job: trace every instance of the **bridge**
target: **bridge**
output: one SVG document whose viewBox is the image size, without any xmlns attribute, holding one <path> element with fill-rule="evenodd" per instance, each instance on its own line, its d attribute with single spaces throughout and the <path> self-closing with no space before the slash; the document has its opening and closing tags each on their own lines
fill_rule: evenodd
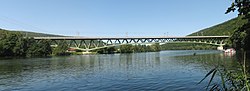
<svg viewBox="0 0 250 91">
<path fill-rule="evenodd" d="M 85 37 L 75 36 L 71 36 L 69 37 L 34 37 L 34 39 L 39 41 L 42 40 L 52 40 L 53 44 L 52 46 L 56 46 L 60 44 L 60 41 L 66 41 L 70 47 L 71 48 L 80 50 L 88 52 L 88 51 L 95 50 L 108 47 L 118 46 L 126 44 L 143 44 L 162 43 L 203 43 L 212 45 L 216 45 L 218 50 L 223 50 L 223 46 L 225 45 L 225 39 L 229 38 L 229 36 L 193 36 L 175 37 L 166 36 L 154 37 Z"/>
</svg>

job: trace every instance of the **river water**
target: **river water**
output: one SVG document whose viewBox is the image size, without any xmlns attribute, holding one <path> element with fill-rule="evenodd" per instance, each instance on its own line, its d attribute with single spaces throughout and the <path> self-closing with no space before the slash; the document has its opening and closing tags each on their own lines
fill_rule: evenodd
<svg viewBox="0 0 250 91">
<path fill-rule="evenodd" d="M 218 64 L 222 64 L 230 66 L 234 66 L 236 63 L 236 57 L 224 54 L 218 51 L 208 50 L 182 50 L 178 51 L 168 51 L 154 52 L 142 53 L 122 54 L 88 55 L 76 55 L 60 57 L 42 58 L 14 59 L 0 59 L 0 90 L 35 91 L 83 91 L 143 91 L 147 90 L 152 91 L 198 91 L 205 90 L 206 85 L 208 84 L 208 80 L 206 80 L 200 84 L 197 84 L 206 74 L 211 69 Z"/>
</svg>

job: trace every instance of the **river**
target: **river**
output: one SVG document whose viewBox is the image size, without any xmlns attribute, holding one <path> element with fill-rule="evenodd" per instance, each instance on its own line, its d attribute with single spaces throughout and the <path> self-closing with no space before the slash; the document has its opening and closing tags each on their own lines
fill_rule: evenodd
<svg viewBox="0 0 250 91">
<path fill-rule="evenodd" d="M 209 50 L 180 50 L 176 51 L 169 51 L 153 52 L 143 53 L 121 54 L 80 55 L 65 56 L 61 57 L 41 58 L 13 59 L 0 59 L 0 90 L 35 91 L 72 91 L 143 91 L 147 90 L 156 91 L 198 91 L 205 90 L 206 85 L 208 84 L 208 80 L 206 80 L 200 84 L 197 84 L 206 74 L 211 69 L 217 64 L 222 64 L 230 66 L 233 66 L 237 64 L 235 56 L 225 55 L 219 51 Z"/>
</svg>

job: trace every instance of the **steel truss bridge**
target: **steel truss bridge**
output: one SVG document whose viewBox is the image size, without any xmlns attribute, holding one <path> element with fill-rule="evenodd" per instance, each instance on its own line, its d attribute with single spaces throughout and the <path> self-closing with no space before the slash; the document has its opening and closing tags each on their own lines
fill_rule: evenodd
<svg viewBox="0 0 250 91">
<path fill-rule="evenodd" d="M 123 45 L 126 44 L 143 44 L 141 45 L 156 43 L 201 43 L 213 45 L 216 45 L 218 50 L 223 50 L 223 46 L 225 45 L 225 39 L 229 38 L 229 36 L 194 36 L 176 37 L 165 36 L 161 37 L 87 37 L 73 36 L 71 37 L 34 37 L 34 39 L 38 41 L 43 40 L 52 40 L 52 46 L 55 46 L 60 45 L 60 41 L 66 41 L 66 42 L 70 48 L 76 49 L 88 52 L 89 51 L 110 47 Z"/>
</svg>

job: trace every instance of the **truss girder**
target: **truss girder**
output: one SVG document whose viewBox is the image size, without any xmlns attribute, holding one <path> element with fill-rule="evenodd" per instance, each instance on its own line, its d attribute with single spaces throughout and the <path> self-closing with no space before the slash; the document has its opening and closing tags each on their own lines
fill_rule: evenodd
<svg viewBox="0 0 250 91">
<path fill-rule="evenodd" d="M 51 43 L 51 45 L 59 45 L 60 41 L 67 41 L 68 45 L 72 48 L 88 51 L 91 50 L 101 49 L 101 48 L 117 46 L 127 44 L 142 44 L 159 43 L 172 43 L 179 42 L 186 43 L 184 42 L 195 43 L 203 43 L 213 45 L 219 45 L 217 46 L 225 45 L 225 41 L 223 41 L 227 38 L 116 38 L 118 39 L 112 38 L 100 39 L 96 38 L 98 39 L 73 39 L 61 40 L 53 39 Z M 38 42 L 42 40 L 43 39 L 36 39 Z"/>
</svg>

